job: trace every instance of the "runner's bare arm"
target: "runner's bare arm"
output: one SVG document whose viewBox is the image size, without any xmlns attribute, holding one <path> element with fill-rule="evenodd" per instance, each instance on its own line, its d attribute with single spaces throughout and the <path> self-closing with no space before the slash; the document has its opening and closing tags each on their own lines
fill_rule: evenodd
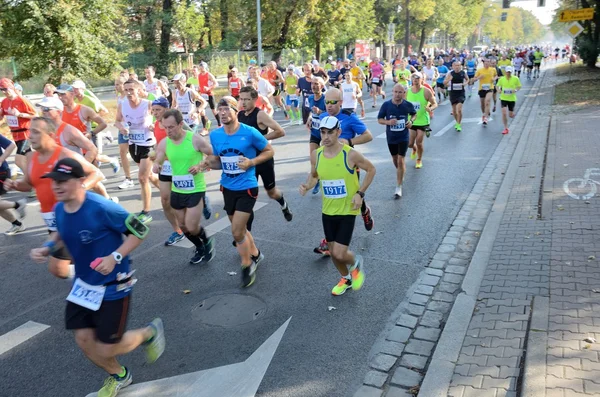
<svg viewBox="0 0 600 397">
<path fill-rule="evenodd" d="M 123 135 L 127 135 L 127 131 L 123 123 L 123 117 L 122 113 L 121 104 L 119 103 L 117 107 L 117 111 L 115 121 L 115 126 Z"/>
<path fill-rule="evenodd" d="M 274 154 L 274 151 L 271 145 L 272 144 L 267 144 L 263 150 L 253 159 L 250 160 L 251 166 L 255 166 L 259 164 L 263 163 L 273 158 Z"/>
<path fill-rule="evenodd" d="M 359 135 L 356 135 L 352 140 L 353 145 L 365 144 L 373 140 L 373 136 L 371 132 L 368 129 Z"/>
<path fill-rule="evenodd" d="M 213 86 L 211 87 L 215 88 L 219 86 L 219 84 L 217 80 L 213 74 L 211 73 L 209 73 L 209 80 L 213 82 Z"/>
<path fill-rule="evenodd" d="M 204 155 L 209 156 L 213 155 L 213 150 L 208 137 L 202 136 L 196 133 L 193 137 L 193 145 L 196 151 L 202 152 Z"/>
<path fill-rule="evenodd" d="M 166 155 L 165 151 L 166 147 L 166 139 L 163 139 L 157 146 L 155 152 L 155 158 L 150 160 L 153 160 L 154 164 L 152 169 L 153 173 L 158 174 L 160 171 L 162 166 L 166 159 Z"/>
<path fill-rule="evenodd" d="M 435 96 L 430 90 L 426 90 L 424 91 L 425 99 L 427 99 L 429 103 L 427 106 L 429 111 L 433 111 L 434 109 L 438 107 L 438 105 Z"/>
<path fill-rule="evenodd" d="M 29 177 L 29 173 L 31 166 L 31 158 L 35 152 L 31 151 L 26 154 L 26 163 L 24 175 L 20 178 L 16 180 L 8 179 L 4 180 L 4 187 L 7 191 L 14 190 L 24 192 L 29 192 L 33 187 L 31 181 Z"/>
<path fill-rule="evenodd" d="M 107 124 L 103 118 L 91 108 L 81 104 L 81 110 L 84 120 L 91 122 L 95 122 L 97 125 L 91 132 L 92 134 L 96 134 L 102 131 L 107 128 Z"/>
<path fill-rule="evenodd" d="M 91 163 L 96 157 L 98 153 L 97 147 L 88 139 L 84 136 L 82 132 L 75 128 L 72 127 L 65 131 L 68 135 L 66 140 L 72 145 L 80 148 L 86 151 L 84 158 Z"/>
<path fill-rule="evenodd" d="M 220 157 L 216 155 L 209 155 L 211 156 L 207 156 L 207 157 L 203 163 L 204 167 L 206 168 L 217 169 L 221 169 L 222 167 Z"/>
<path fill-rule="evenodd" d="M 201 103 L 200 107 L 198 107 L 198 111 L 200 112 L 205 110 L 205 109 L 208 105 L 208 103 L 199 93 L 192 90 L 194 100 Z"/>
<path fill-rule="evenodd" d="M 5 149 L 3 151 L 2 155 L 0 155 L 0 164 L 4 163 L 6 160 L 13 152 L 16 148 L 16 144 L 13 142 L 11 142 L 9 146 Z"/>
<path fill-rule="evenodd" d="M 82 184 L 85 189 L 88 190 L 96 186 L 100 182 L 106 178 L 99 169 L 86 160 L 82 156 L 77 153 L 70 151 L 64 151 L 62 157 L 70 157 L 76 160 L 81 164 L 84 171 L 87 176 Z"/>
<path fill-rule="evenodd" d="M 127 256 L 142 243 L 143 240 L 136 236 L 132 234 L 128 234 L 123 242 L 115 251 L 119 253 L 124 257 Z M 94 270 L 100 273 L 105 275 L 109 274 L 115 269 L 116 263 L 114 256 L 111 254 L 101 259 L 103 260 L 99 265 L 94 268 Z"/>
<path fill-rule="evenodd" d="M 283 128 L 272 118 L 263 112 L 258 112 L 258 121 L 259 125 L 267 127 L 270 131 L 266 134 L 265 138 L 268 140 L 273 140 L 285 136 L 285 132 Z"/>
</svg>

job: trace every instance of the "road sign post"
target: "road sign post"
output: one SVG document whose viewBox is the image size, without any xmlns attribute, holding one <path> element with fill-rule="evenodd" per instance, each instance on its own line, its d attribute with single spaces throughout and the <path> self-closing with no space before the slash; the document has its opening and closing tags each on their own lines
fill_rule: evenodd
<svg viewBox="0 0 600 397">
<path fill-rule="evenodd" d="M 571 49 L 571 55 L 573 54 L 574 46 L 574 40 L 578 35 L 582 33 L 584 29 L 582 25 L 577 22 L 573 22 L 567 26 L 567 34 L 571 35 L 572 40 Z M 569 80 L 570 81 L 572 77 L 572 67 L 573 63 L 569 62 L 570 67 Z"/>
</svg>

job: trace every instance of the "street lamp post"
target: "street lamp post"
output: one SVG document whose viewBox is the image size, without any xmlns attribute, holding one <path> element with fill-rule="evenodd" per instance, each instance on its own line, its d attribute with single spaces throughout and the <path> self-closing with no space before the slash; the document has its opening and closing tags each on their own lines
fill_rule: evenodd
<svg viewBox="0 0 600 397">
<path fill-rule="evenodd" d="M 263 63 L 262 39 L 261 28 L 261 0 L 256 0 L 257 2 L 257 29 L 258 49 L 257 62 L 259 65 Z"/>
</svg>

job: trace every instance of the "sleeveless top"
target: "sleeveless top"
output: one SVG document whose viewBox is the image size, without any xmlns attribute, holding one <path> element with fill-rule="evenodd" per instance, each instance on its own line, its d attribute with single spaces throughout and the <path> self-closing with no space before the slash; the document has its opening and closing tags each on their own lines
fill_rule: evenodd
<svg viewBox="0 0 600 397">
<path fill-rule="evenodd" d="M 326 215 L 358 215 L 360 212 L 360 208 L 354 210 L 352 207 L 352 199 L 359 188 L 359 184 L 358 177 L 355 170 L 348 166 L 349 151 L 353 149 L 348 145 L 344 145 L 342 149 L 335 157 L 331 158 L 325 157 L 324 152 L 325 147 L 321 146 L 317 151 L 316 171 L 319 177 L 321 183 L 323 200 L 322 209 L 322 213 Z"/>
<path fill-rule="evenodd" d="M 206 186 L 204 174 L 200 172 L 194 175 L 188 172 L 189 168 L 203 161 L 203 154 L 195 149 L 193 145 L 193 139 L 194 133 L 186 130 L 185 135 L 179 144 L 175 144 L 171 139 L 167 137 L 165 151 L 167 157 L 171 165 L 172 175 L 172 192 L 183 194 L 188 194 L 206 191 Z"/>
<path fill-rule="evenodd" d="M 79 154 L 82 154 L 82 149 L 74 145 L 69 144 L 66 140 L 63 134 L 64 130 L 68 124 L 63 121 L 59 127 L 58 127 L 55 138 L 56 143 L 60 146 L 68 149 Z"/>
<path fill-rule="evenodd" d="M 33 187 L 35 188 L 40 205 L 42 216 L 49 230 L 56 231 L 56 221 L 53 209 L 57 202 L 52 189 L 52 180 L 48 178 L 42 178 L 42 176 L 52 171 L 62 152 L 62 148 L 58 145 L 45 163 L 39 163 L 39 152 L 33 153 L 29 167 L 29 178 Z"/>
<path fill-rule="evenodd" d="M 245 111 L 238 112 L 238 121 L 246 125 L 256 128 L 264 137 L 268 132 L 268 128 L 262 130 L 259 126 L 258 119 L 258 115 L 261 110 L 256 106 L 250 114 L 246 115 Z"/>
<path fill-rule="evenodd" d="M 426 107 L 428 102 L 425 98 L 424 91 L 426 89 L 422 87 L 419 92 L 415 93 L 410 88 L 407 92 L 406 96 L 406 100 L 412 103 L 417 113 L 416 117 L 413 121 L 413 126 L 424 126 L 430 123 L 429 115 L 426 110 Z"/>
<path fill-rule="evenodd" d="M 459 95 L 464 93 L 465 89 L 464 85 L 465 77 L 465 72 L 461 70 L 461 71 L 457 73 L 454 71 L 450 72 L 452 77 L 450 83 L 449 88 L 451 95 Z"/>
<path fill-rule="evenodd" d="M 153 132 L 149 128 L 152 123 L 152 117 L 148 110 L 149 102 L 148 100 L 142 99 L 136 108 L 132 108 L 129 100 L 122 103 L 122 113 L 124 121 L 127 125 L 129 130 L 129 145 L 133 144 L 146 147 L 153 146 L 156 142 Z"/>
<path fill-rule="evenodd" d="M 89 123 L 82 120 L 80 114 L 81 109 L 81 105 L 77 104 L 73 112 L 69 112 L 65 109 L 63 110 L 62 117 L 62 121 L 80 130 L 84 134 L 89 131 L 89 127 L 90 127 Z"/>
<path fill-rule="evenodd" d="M 148 80 L 144 80 L 143 84 L 144 84 L 146 90 L 149 94 L 153 94 L 156 98 L 162 97 L 163 95 L 162 90 L 160 90 L 158 84 L 156 80 L 152 83 L 149 83 Z"/>
<path fill-rule="evenodd" d="M 187 87 L 182 95 L 179 90 L 176 90 L 177 109 L 182 113 L 184 122 L 189 125 L 193 125 L 196 124 L 196 120 L 191 117 L 196 112 L 195 101 L 192 101 L 191 96 L 191 91 Z"/>
</svg>

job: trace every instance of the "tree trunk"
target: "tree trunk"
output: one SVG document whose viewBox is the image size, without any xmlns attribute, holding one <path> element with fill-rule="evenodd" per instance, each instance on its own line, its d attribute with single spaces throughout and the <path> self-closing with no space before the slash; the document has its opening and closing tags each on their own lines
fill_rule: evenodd
<svg viewBox="0 0 600 397">
<path fill-rule="evenodd" d="M 225 42 L 227 34 L 228 26 L 227 27 L 228 19 L 228 13 L 227 0 L 220 0 L 220 14 L 221 36 L 221 42 Z"/>
<path fill-rule="evenodd" d="M 275 48 L 275 52 L 273 53 L 272 60 L 278 59 L 281 55 L 282 50 L 286 44 L 292 16 L 296 9 L 297 3 L 298 5 L 298 0 L 294 0 L 288 9 L 288 11 L 285 15 L 283 24 L 281 29 L 280 34 L 276 42 Z"/>
<path fill-rule="evenodd" d="M 418 51 L 420 52 L 423 51 L 426 38 L 427 34 L 425 26 L 423 26 L 421 30 L 421 34 Z"/>
<path fill-rule="evenodd" d="M 321 50 L 321 26 L 320 24 L 315 27 L 315 42 L 316 40 L 315 49 L 315 59 L 319 61 L 320 60 Z"/>
<path fill-rule="evenodd" d="M 153 7 L 147 7 L 144 13 L 144 17 L 140 21 L 140 30 L 142 38 L 142 47 L 145 53 L 148 54 L 155 52 L 156 45 L 155 38 L 155 24 L 153 20 Z"/>
<path fill-rule="evenodd" d="M 171 37 L 171 33 L 173 22 L 172 14 L 173 8 L 172 0 L 163 0 L 163 9 L 160 45 L 159 60 L 157 69 L 162 70 L 164 74 L 168 71 L 169 59 L 169 49 Z"/>
<path fill-rule="evenodd" d="M 404 54 L 405 57 L 409 55 L 408 50 L 409 52 L 410 36 L 410 20 L 409 1 L 411 0 L 406 0 L 405 3 L 405 11 L 406 15 L 405 26 L 404 49 L 405 47 Z"/>
</svg>

